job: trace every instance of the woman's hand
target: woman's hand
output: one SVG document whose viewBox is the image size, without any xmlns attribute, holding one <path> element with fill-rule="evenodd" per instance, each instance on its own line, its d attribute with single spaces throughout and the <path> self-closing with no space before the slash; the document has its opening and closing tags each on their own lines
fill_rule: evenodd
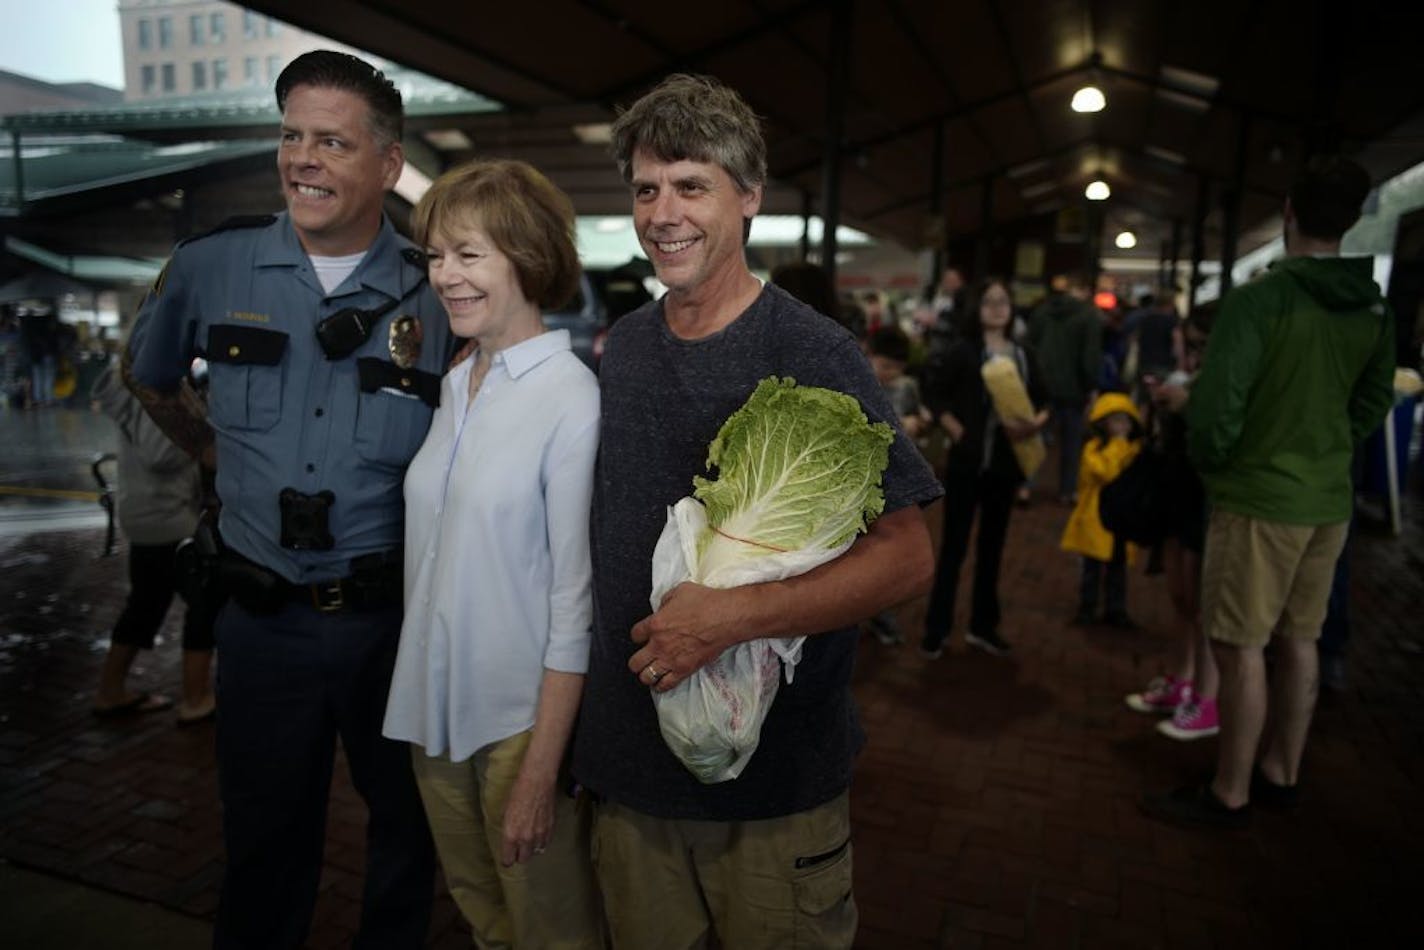
<svg viewBox="0 0 1424 950">
<path fill-rule="evenodd" d="M 1154 403 L 1172 413 L 1180 413 L 1187 404 L 1189 397 L 1189 391 L 1185 386 L 1175 383 L 1161 383 L 1150 389 L 1150 396 Z"/>
<path fill-rule="evenodd" d="M 1033 437 L 1041 430 L 1042 423 L 1037 421 L 1014 417 L 1001 420 L 1001 425 L 1007 438 L 1012 442 L 1020 442 Z"/>
<path fill-rule="evenodd" d="M 527 757 L 511 790 L 504 810 L 501 855 L 501 863 L 507 867 L 530 860 L 544 851 L 552 837 L 554 826 L 554 804 L 557 793 L 557 774 L 548 776 L 533 774 Z"/>
<path fill-rule="evenodd" d="M 956 443 L 962 440 L 965 430 L 963 424 L 951 413 L 946 411 L 941 413 L 938 420 L 940 425 L 949 436 L 952 442 Z"/>
</svg>

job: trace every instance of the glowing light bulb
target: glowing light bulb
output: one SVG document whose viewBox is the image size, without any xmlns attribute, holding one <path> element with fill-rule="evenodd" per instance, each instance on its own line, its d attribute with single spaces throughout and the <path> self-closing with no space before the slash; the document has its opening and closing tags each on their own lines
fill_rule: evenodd
<svg viewBox="0 0 1424 950">
<path fill-rule="evenodd" d="M 1081 113 L 1095 113 L 1104 109 L 1106 104 L 1105 96 L 1097 86 L 1088 85 L 1078 89 L 1074 94 L 1070 104 L 1073 111 Z"/>
<path fill-rule="evenodd" d="M 1121 249 L 1129 249 L 1134 248 L 1137 244 L 1137 238 L 1133 232 L 1124 230 L 1115 237 L 1115 245 Z"/>
<path fill-rule="evenodd" d="M 1107 183 L 1101 180 L 1095 180 L 1087 185 L 1085 191 L 1085 195 L 1089 200 L 1098 201 L 1105 200 L 1111 195 L 1111 191 Z"/>
</svg>

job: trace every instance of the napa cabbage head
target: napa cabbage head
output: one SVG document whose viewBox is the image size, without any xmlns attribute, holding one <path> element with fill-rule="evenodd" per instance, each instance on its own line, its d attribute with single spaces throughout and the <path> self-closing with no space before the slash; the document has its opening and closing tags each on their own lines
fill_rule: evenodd
<svg viewBox="0 0 1424 950">
<path fill-rule="evenodd" d="M 729 417 L 709 447 L 708 466 L 717 468 L 717 479 L 694 478 L 694 495 L 706 508 L 708 527 L 697 543 L 698 561 L 693 578 L 704 582 L 726 566 L 777 552 L 833 548 L 849 542 L 885 509 L 881 481 L 895 433 L 889 425 L 869 422 L 855 398 L 829 389 L 797 385 L 792 378 L 763 378 L 745 404 Z"/>
</svg>

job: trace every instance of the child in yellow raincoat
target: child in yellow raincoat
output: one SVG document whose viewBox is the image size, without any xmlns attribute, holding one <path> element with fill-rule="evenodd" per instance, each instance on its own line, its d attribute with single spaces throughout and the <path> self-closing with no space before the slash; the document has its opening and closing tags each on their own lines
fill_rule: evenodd
<svg viewBox="0 0 1424 950">
<path fill-rule="evenodd" d="M 1126 613 L 1126 569 L 1133 559 L 1134 547 L 1107 530 L 1100 521 L 1099 502 L 1102 488 L 1127 468 L 1141 450 L 1143 430 L 1138 410 L 1128 395 L 1109 391 L 1094 402 L 1089 414 L 1090 437 L 1084 445 L 1079 465 L 1077 502 L 1066 526 L 1060 543 L 1061 549 L 1083 555 L 1079 607 L 1074 624 L 1092 624 L 1097 622 L 1101 591 L 1103 604 L 1102 624 L 1130 629 L 1134 625 Z"/>
</svg>

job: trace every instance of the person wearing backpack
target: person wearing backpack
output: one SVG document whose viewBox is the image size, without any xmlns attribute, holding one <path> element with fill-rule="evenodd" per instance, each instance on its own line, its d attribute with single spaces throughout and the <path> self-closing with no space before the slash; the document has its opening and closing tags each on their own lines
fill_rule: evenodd
<svg viewBox="0 0 1424 950">
<path fill-rule="evenodd" d="M 1177 636 L 1169 671 L 1153 678 L 1143 691 L 1126 696 L 1126 705 L 1139 712 L 1168 715 L 1156 724 L 1159 732 L 1171 738 L 1186 741 L 1211 736 L 1220 731 L 1217 698 L 1219 675 L 1212 652 L 1200 625 L 1201 556 L 1206 528 L 1205 489 L 1187 453 L 1184 411 L 1191 382 L 1199 368 L 1210 327 L 1210 309 L 1195 309 L 1181 329 L 1181 367 L 1162 378 L 1147 373 L 1142 379 L 1151 407 L 1159 422 L 1162 459 L 1160 493 L 1162 559 L 1169 593 L 1177 620 Z"/>
</svg>

